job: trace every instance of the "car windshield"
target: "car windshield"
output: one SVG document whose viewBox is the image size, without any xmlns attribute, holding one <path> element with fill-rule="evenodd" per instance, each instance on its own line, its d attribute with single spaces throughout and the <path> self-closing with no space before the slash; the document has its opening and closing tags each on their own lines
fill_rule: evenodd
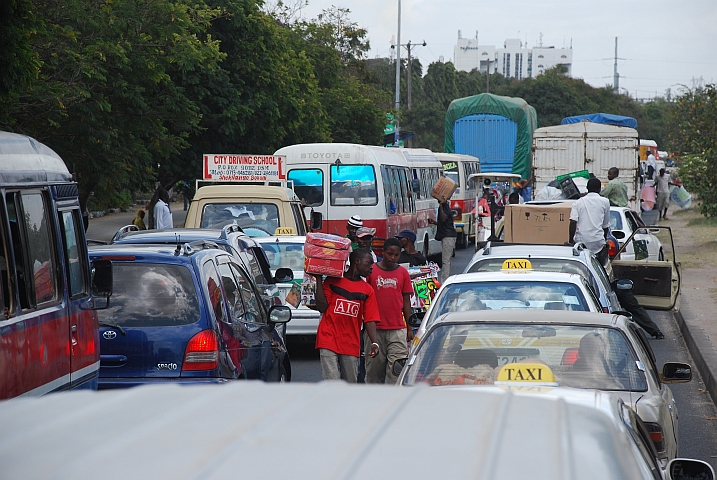
<svg viewBox="0 0 717 480">
<path fill-rule="evenodd" d="M 162 264 L 113 262 L 113 289 L 109 308 L 98 311 L 98 321 L 124 327 L 151 327 L 183 325 L 198 322 L 200 315 L 196 289 L 189 269 L 183 266 Z"/>
<path fill-rule="evenodd" d="M 262 242 L 262 247 L 266 254 L 269 261 L 270 268 L 274 271 L 279 268 L 289 268 L 293 270 L 302 270 L 304 267 L 304 254 L 303 250 L 304 246 L 302 243 L 266 242 Z"/>
<path fill-rule="evenodd" d="M 590 311 L 588 304 L 579 287 L 571 283 L 543 281 L 491 281 L 489 282 L 471 282 L 450 284 L 442 288 L 431 312 L 431 319 L 450 312 L 461 311 L 490 310 L 521 309 Z"/>
<path fill-rule="evenodd" d="M 269 234 L 273 234 L 276 229 L 279 225 L 279 217 L 277 205 L 270 203 L 214 203 L 205 205 L 202 214 L 200 228 L 221 228 L 229 224 L 235 223 L 241 227 L 251 227 L 262 230 Z"/>
<path fill-rule="evenodd" d="M 507 324 L 473 323 L 469 324 L 443 324 L 432 329 L 421 344 L 407 371 L 403 384 L 410 385 L 421 383 L 436 385 L 493 384 L 501 367 L 507 364 L 522 363 L 537 363 L 547 365 L 552 371 L 559 386 L 617 391 L 646 391 L 647 387 L 645 375 L 638 366 L 637 359 L 624 334 L 617 329 L 577 325 L 511 323 Z"/>
</svg>

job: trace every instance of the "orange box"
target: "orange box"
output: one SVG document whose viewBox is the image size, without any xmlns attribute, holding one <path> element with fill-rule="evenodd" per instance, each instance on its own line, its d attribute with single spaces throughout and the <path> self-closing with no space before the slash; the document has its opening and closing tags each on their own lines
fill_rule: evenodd
<svg viewBox="0 0 717 480">
<path fill-rule="evenodd" d="M 444 202 L 450 198 L 458 187 L 458 184 L 449 178 L 447 177 L 441 177 L 430 192 L 431 196 L 435 198 L 440 202 Z"/>
<path fill-rule="evenodd" d="M 325 275 L 335 277 L 343 277 L 344 270 L 346 266 L 346 260 L 336 260 L 317 258 L 305 257 L 304 269 L 306 273 Z"/>
</svg>

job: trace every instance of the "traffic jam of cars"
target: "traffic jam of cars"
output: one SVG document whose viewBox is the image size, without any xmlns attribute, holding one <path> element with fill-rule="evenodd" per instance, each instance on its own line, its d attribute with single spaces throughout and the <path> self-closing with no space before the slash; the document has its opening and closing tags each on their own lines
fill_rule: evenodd
<svg viewBox="0 0 717 480">
<path fill-rule="evenodd" d="M 87 242 L 82 227 L 76 186 L 60 158 L 47 147 L 14 134 L 0 134 L 0 157 L 9 149 L 46 158 L 42 173 L 30 178 L 19 162 L 2 163 L 3 223 L 2 331 L 3 355 L 15 372 L 4 371 L 3 399 L 79 389 L 29 402 L 21 399 L 0 402 L 0 476 L 7 478 L 63 478 L 70 475 L 222 478 L 238 470 L 259 476 L 284 472 L 293 477 L 340 478 L 378 471 L 383 476 L 451 477 L 516 478 L 715 479 L 709 463 L 678 456 L 678 406 L 669 385 L 692 381 L 692 365 L 675 360 L 658 365 L 648 337 L 663 338 L 643 308 L 670 311 L 679 302 L 680 274 L 670 228 L 645 224 L 634 210 L 614 206 L 607 213 L 612 244 L 597 252 L 586 237 L 575 236 L 565 220 L 575 209 L 570 201 L 489 205 L 493 223 L 502 217 L 501 234 L 479 241 L 483 223 L 451 211 L 450 197 L 478 177 L 483 187 L 502 189 L 472 158 L 455 158 L 456 182 L 441 174 L 442 163 L 428 154 L 350 144 L 293 146 L 261 163 L 278 167 L 261 184 L 245 185 L 214 180 L 210 167 L 188 212 L 185 227 L 143 230 L 133 224 L 119 229 L 110 242 Z M 388 385 L 349 386 L 345 383 L 293 384 L 288 338 L 324 340 L 334 334 L 341 353 L 320 363 L 325 380 L 329 361 L 343 379 L 347 369 L 363 369 L 368 383 L 380 358 Z M 435 258 L 448 270 L 452 253 L 439 238 L 446 213 L 465 222 L 463 248 L 472 237 L 479 245 L 464 271 L 443 278 Z M 369 321 L 394 306 L 381 292 L 369 303 L 371 283 L 378 272 L 378 287 L 401 287 L 398 309 L 404 354 L 381 352 L 388 334 Z M 358 363 L 345 362 L 344 340 L 365 321 Z M 435 459 L 416 463 L 412 440 L 423 442 Z M 354 318 L 346 330 L 326 332 L 337 313 Z M 111 471 L 101 470 L 108 455 L 133 460 Z M 31 460 L 21 453 L 31 448 L 53 452 Z M 535 218 L 541 228 L 532 232 L 519 222 Z M 50 337 L 63 329 L 68 332 L 64 343 Z M 453 183 L 446 199 L 434 193 Z M 560 232 L 544 226 L 561 220 Z M 387 270 L 400 272 L 404 281 L 388 275 Z M 42 349 L 33 348 L 29 336 L 39 340 Z M 308 155 L 323 148 L 332 155 Z M 36 371 L 56 370 L 40 379 Z"/>
</svg>

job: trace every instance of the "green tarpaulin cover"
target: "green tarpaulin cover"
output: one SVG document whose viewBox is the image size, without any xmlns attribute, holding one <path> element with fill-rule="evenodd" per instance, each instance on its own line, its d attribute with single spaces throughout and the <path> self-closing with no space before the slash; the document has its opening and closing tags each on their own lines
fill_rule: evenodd
<svg viewBox="0 0 717 480">
<path fill-rule="evenodd" d="M 455 153 L 453 130 L 455 121 L 463 117 L 476 114 L 489 114 L 500 115 L 516 122 L 517 126 L 517 139 L 513 162 L 512 173 L 521 175 L 525 180 L 531 176 L 532 161 L 531 148 L 533 132 L 538 127 L 537 114 L 534 108 L 522 99 L 485 93 L 477 95 L 453 100 L 447 110 L 445 125 L 444 152 L 449 153 Z"/>
</svg>

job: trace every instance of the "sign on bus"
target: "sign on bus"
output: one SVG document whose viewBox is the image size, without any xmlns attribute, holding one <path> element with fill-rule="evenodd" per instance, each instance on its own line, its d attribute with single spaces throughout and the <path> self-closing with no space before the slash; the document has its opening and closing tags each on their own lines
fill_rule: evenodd
<svg viewBox="0 0 717 480">
<path fill-rule="evenodd" d="M 203 154 L 203 180 L 255 181 L 286 181 L 285 156 L 269 155 L 220 154 Z"/>
</svg>

